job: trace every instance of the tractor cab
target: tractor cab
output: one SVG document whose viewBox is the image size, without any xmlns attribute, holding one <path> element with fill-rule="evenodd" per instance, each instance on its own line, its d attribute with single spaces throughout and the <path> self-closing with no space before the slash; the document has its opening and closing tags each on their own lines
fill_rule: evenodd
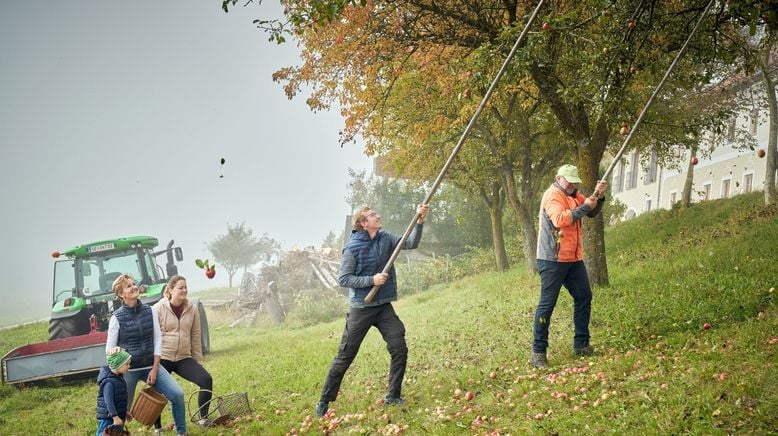
<svg viewBox="0 0 778 436">
<path fill-rule="evenodd" d="M 153 252 L 159 244 L 156 238 L 145 236 L 138 236 L 97 242 L 74 247 L 61 253 L 55 252 L 54 257 L 64 256 L 68 259 L 55 261 L 52 314 L 49 327 L 49 340 L 85 334 L 93 330 L 106 331 L 110 314 L 121 304 L 112 291 L 112 283 L 122 274 L 127 273 L 133 276 L 140 289 L 140 300 L 147 304 L 152 305 L 161 298 L 164 284 L 169 276 L 178 274 L 174 259 L 180 262 L 183 258 L 181 249 L 173 246 L 173 240 L 169 243 L 167 249 L 159 252 Z M 164 271 L 156 262 L 156 257 L 162 254 L 167 254 L 167 263 Z"/>
</svg>

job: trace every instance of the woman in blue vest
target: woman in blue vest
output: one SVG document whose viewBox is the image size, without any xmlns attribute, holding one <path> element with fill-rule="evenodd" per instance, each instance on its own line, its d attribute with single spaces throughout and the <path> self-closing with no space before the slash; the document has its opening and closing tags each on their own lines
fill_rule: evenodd
<svg viewBox="0 0 778 436">
<path fill-rule="evenodd" d="M 160 365 L 161 351 L 161 333 L 157 316 L 153 308 L 139 300 L 139 291 L 133 277 L 124 273 L 113 282 L 112 290 L 123 302 L 122 306 L 114 312 L 109 322 L 106 351 L 118 346 L 124 348 L 132 357 L 130 369 L 124 376 L 127 386 L 127 396 L 130 401 L 130 410 L 137 382 L 142 379 L 164 395 L 171 402 L 173 415 L 178 435 L 186 435 L 186 418 L 184 392 L 170 374 Z"/>
</svg>

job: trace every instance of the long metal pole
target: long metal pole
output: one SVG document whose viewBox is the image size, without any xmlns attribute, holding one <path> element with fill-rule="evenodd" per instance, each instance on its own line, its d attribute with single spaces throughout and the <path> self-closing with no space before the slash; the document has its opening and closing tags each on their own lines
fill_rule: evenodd
<svg viewBox="0 0 778 436">
<path fill-rule="evenodd" d="M 639 115 L 632 128 L 620 149 L 603 175 L 601 180 L 606 180 L 613 169 L 625 151 L 627 146 L 635 134 L 645 115 L 679 61 L 702 22 L 715 0 L 710 0 L 684 44 L 667 70 L 662 79 L 655 89 L 653 93 Z"/>
<path fill-rule="evenodd" d="M 540 0 L 537 5 L 522 31 L 502 65 L 464 131 L 462 135 L 442 169 L 422 204 L 428 204 L 440 185 L 448 170 L 465 141 L 491 96 L 500 80 L 505 73 L 510 62 L 521 45 L 535 19 L 545 0 Z M 409 224 L 387 263 L 383 268 L 382 273 L 388 273 L 407 239 L 413 229 L 420 215 L 417 211 Z M 365 298 L 363 302 L 370 303 L 373 299 L 381 286 L 375 285 Z"/>
</svg>

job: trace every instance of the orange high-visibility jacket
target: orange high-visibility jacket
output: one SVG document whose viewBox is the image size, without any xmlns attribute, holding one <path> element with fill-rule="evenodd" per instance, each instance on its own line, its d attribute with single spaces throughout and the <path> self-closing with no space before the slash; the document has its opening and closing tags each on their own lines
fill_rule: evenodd
<svg viewBox="0 0 778 436">
<path fill-rule="evenodd" d="M 568 194 L 555 182 L 543 194 L 539 212 L 539 230 L 537 246 L 537 259 L 558 262 L 574 262 L 583 260 L 581 219 L 585 216 L 593 217 L 601 211 L 605 199 L 599 199 L 596 207 L 592 208 L 584 204 L 586 198 L 576 190 L 572 194 Z"/>
</svg>

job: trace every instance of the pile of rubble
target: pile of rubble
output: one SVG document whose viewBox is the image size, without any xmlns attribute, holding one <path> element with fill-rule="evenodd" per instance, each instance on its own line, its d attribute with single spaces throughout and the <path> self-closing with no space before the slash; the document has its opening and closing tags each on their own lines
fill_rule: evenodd
<svg viewBox="0 0 778 436">
<path fill-rule="evenodd" d="M 346 295 L 347 290 L 339 287 L 337 280 L 340 263 L 338 253 L 329 247 L 317 251 L 313 246 L 302 249 L 292 249 L 283 254 L 277 264 L 264 264 L 258 273 L 247 271 L 243 275 L 237 297 L 226 305 L 239 316 L 229 325 L 232 327 L 242 323 L 251 324 L 262 310 L 266 310 L 273 322 L 280 325 L 286 317 L 286 308 L 291 306 L 295 298 L 301 294 L 319 292 L 323 289 L 336 290 Z"/>
</svg>

